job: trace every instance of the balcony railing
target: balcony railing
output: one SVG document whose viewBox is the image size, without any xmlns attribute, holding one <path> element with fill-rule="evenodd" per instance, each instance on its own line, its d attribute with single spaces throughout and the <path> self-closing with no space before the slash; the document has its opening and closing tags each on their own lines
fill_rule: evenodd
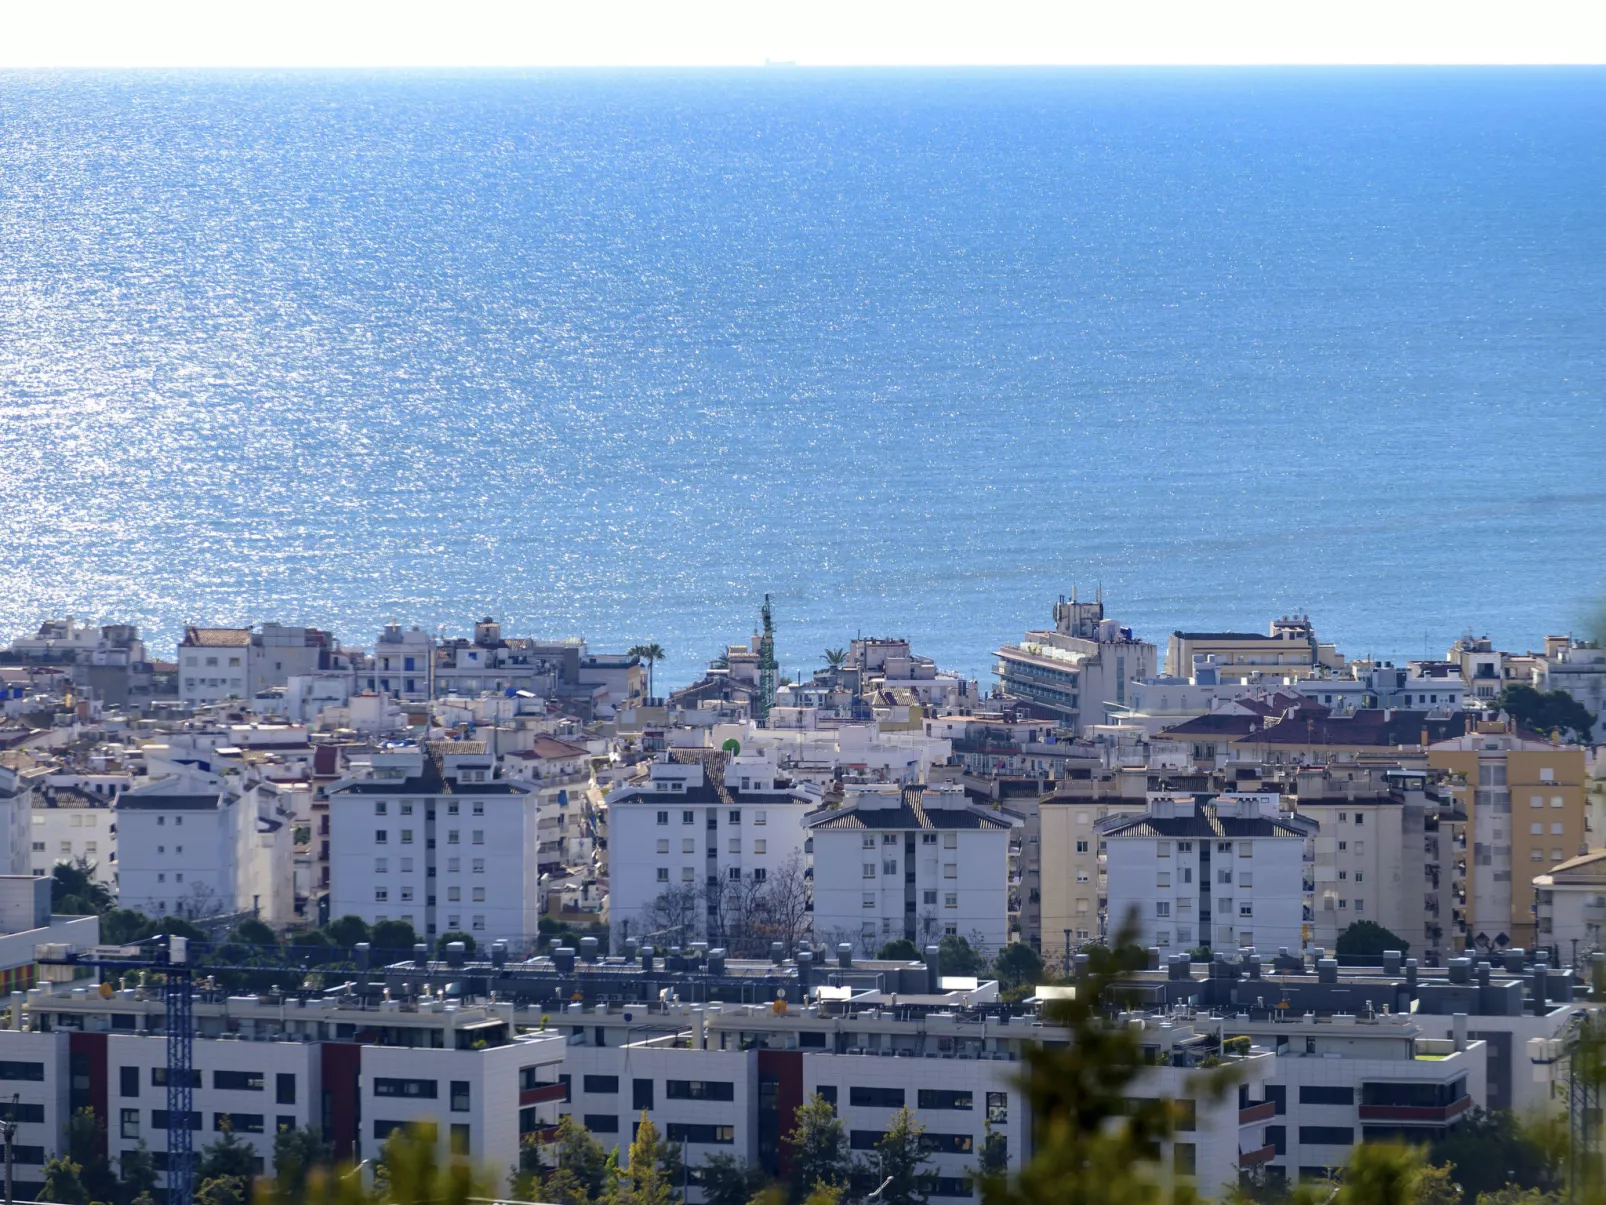
<svg viewBox="0 0 1606 1205">
<path fill-rule="evenodd" d="M 1276 1149 L 1274 1144 L 1268 1144 L 1253 1151 L 1241 1152 L 1238 1163 L 1240 1169 L 1258 1166 L 1268 1163 L 1276 1156 Z"/>
<path fill-rule="evenodd" d="M 1473 1103 L 1470 1095 L 1466 1095 L 1447 1105 L 1435 1107 L 1416 1106 L 1359 1105 L 1359 1115 L 1362 1121 L 1391 1121 L 1405 1123 L 1440 1124 L 1448 1122 L 1469 1109 Z"/>
<path fill-rule="evenodd" d="M 1271 1120 L 1276 1115 L 1276 1106 L 1274 1101 L 1265 1101 L 1239 1109 L 1239 1124 L 1244 1125 Z"/>
</svg>

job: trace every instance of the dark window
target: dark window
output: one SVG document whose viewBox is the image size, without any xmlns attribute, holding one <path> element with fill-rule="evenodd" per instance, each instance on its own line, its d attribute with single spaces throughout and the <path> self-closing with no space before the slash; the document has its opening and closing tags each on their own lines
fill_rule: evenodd
<svg viewBox="0 0 1606 1205">
<path fill-rule="evenodd" d="M 227 1129 L 240 1134 L 260 1134 L 265 1132 L 265 1119 L 263 1114 L 229 1112 L 214 1113 L 213 1127 L 214 1131 L 221 1132 Z"/>
<path fill-rule="evenodd" d="M 850 1148 L 854 1150 L 869 1151 L 874 1151 L 884 1135 L 883 1131 L 855 1130 L 850 1131 Z"/>
<path fill-rule="evenodd" d="M 227 1090 L 260 1091 L 264 1089 L 265 1077 L 263 1072 L 214 1070 L 214 1089 Z"/>
<path fill-rule="evenodd" d="M 373 1133 L 376 1141 L 384 1141 L 396 1130 L 405 1128 L 408 1123 L 400 1121 L 382 1120 L 375 1119 L 373 1127 Z"/>
<path fill-rule="evenodd" d="M 619 1133 L 619 1119 L 617 1115 L 607 1114 L 585 1114 L 582 1119 L 585 1129 L 593 1133 Z"/>
<path fill-rule="evenodd" d="M 275 1121 L 275 1132 L 284 1131 L 293 1131 L 298 1128 L 297 1119 L 294 1115 L 277 1115 Z"/>
<path fill-rule="evenodd" d="M 292 1073 L 276 1073 L 276 1104 L 296 1104 L 296 1076 Z"/>
<path fill-rule="evenodd" d="M 592 1075 L 588 1074 L 583 1077 L 584 1090 L 588 1093 L 617 1094 L 619 1090 L 619 1080 L 617 1076 L 601 1075 Z"/>
<path fill-rule="evenodd" d="M 1300 1126 L 1299 1131 L 1300 1143 L 1305 1144 L 1352 1145 L 1354 1136 L 1352 1127 L 1328 1126 Z"/>
<path fill-rule="evenodd" d="M 637 1112 L 644 1109 L 652 1109 L 654 1105 L 654 1082 L 651 1078 L 644 1079 L 638 1078 L 633 1080 L 633 1094 L 632 1109 Z"/>
<path fill-rule="evenodd" d="M 125 1108 L 120 1110 L 120 1137 L 126 1140 L 136 1140 L 140 1138 L 140 1112 L 138 1108 Z"/>
<path fill-rule="evenodd" d="M 1191 1176 L 1196 1173 L 1196 1147 L 1193 1142 L 1174 1142 L 1173 1151 L 1173 1166 L 1175 1174 Z"/>
<path fill-rule="evenodd" d="M 1275 1106 L 1275 1115 L 1281 1116 L 1286 1114 L 1286 1086 L 1268 1084 L 1265 1088 L 1266 1099 L 1273 1102 Z"/>
<path fill-rule="evenodd" d="M 167 1083 L 167 1067 L 152 1067 L 151 1072 L 151 1084 L 156 1087 L 165 1087 Z M 202 1071 L 193 1068 L 189 1073 L 190 1083 L 191 1088 L 202 1088 Z"/>
<path fill-rule="evenodd" d="M 0 1102 L 0 1115 L 20 1123 L 44 1123 L 44 1108 L 42 1104 L 15 1102 Z"/>
<path fill-rule="evenodd" d="M 120 1095 L 124 1097 L 138 1097 L 140 1093 L 140 1079 L 138 1067 L 120 1067 L 119 1072 Z"/>
<path fill-rule="evenodd" d="M 798 1035 L 800 1048 L 826 1048 L 826 1034 L 815 1032 L 803 1032 Z"/>
<path fill-rule="evenodd" d="M 1332 1178 L 1333 1168 L 1327 1166 L 1307 1165 L 1301 1165 L 1298 1170 L 1299 1178 L 1303 1180 L 1315 1180 L 1326 1181 Z"/>
<path fill-rule="evenodd" d="M 466 1081 L 450 1081 L 450 1110 L 458 1112 L 470 1111 L 470 1083 Z"/>
<path fill-rule="evenodd" d="M 377 1077 L 374 1081 L 374 1096 L 379 1097 L 401 1097 L 423 1099 L 436 1099 L 438 1090 L 437 1081 L 430 1079 L 418 1079 Z"/>
<path fill-rule="evenodd" d="M 838 1091 L 836 1085 L 822 1085 L 816 1087 L 815 1092 L 823 1099 L 834 1107 L 838 1104 Z"/>
<path fill-rule="evenodd" d="M 900 1108 L 904 1106 L 905 1094 L 903 1088 L 892 1088 L 861 1086 L 851 1086 L 850 1091 L 850 1105 L 857 1107 L 871 1107 Z"/>
<path fill-rule="evenodd" d="M 672 1143 L 680 1142 L 706 1144 L 730 1145 L 734 1143 L 734 1126 L 724 1125 L 676 1123 L 672 1122 L 667 1125 L 667 1140 Z"/>
<path fill-rule="evenodd" d="M 1452 1104 L 1465 1094 L 1465 1079 L 1458 1079 L 1449 1084 L 1372 1082 L 1362 1084 L 1361 1105 L 1366 1106 L 1381 1106 L 1427 1108 L 1439 1108 Z"/>
<path fill-rule="evenodd" d="M 18 1165 L 39 1166 L 43 1165 L 45 1161 L 44 1146 L 16 1145 L 13 1148 L 13 1162 Z"/>
<path fill-rule="evenodd" d="M 970 1090 L 919 1089 L 917 1096 L 918 1107 L 922 1109 L 955 1110 L 964 1110 L 968 1111 L 973 1109 L 973 1094 Z"/>
<path fill-rule="evenodd" d="M 974 1150 L 974 1136 L 968 1133 L 958 1134 L 946 1134 L 928 1132 L 923 1135 L 923 1144 L 927 1150 L 934 1153 L 953 1154 L 968 1154 Z"/>
<path fill-rule="evenodd" d="M 987 1111 L 987 1121 L 992 1125 L 1007 1124 L 1008 1120 L 1008 1094 L 1004 1092 L 990 1092 L 986 1095 Z"/>
<path fill-rule="evenodd" d="M 1286 1125 L 1270 1125 L 1265 1128 L 1265 1144 L 1273 1147 L 1277 1155 L 1281 1156 L 1286 1155 Z"/>
<path fill-rule="evenodd" d="M 1175 1129 L 1181 1132 L 1194 1132 L 1197 1127 L 1197 1102 L 1190 1098 L 1181 1098 L 1171 1102 L 1172 1114 L 1175 1121 Z"/>
<path fill-rule="evenodd" d="M 449 1146 L 452 1154 L 458 1156 L 467 1156 L 471 1149 L 471 1128 L 469 1124 L 459 1123 L 454 1123 L 450 1125 L 449 1136 Z"/>
<path fill-rule="evenodd" d="M 0 1060 L 0 1080 L 44 1081 L 44 1064 L 40 1062 L 27 1062 Z"/>
<path fill-rule="evenodd" d="M 927 1196 L 938 1198 L 961 1198 L 968 1199 L 974 1196 L 973 1181 L 964 1177 L 932 1177 L 928 1182 Z"/>
<path fill-rule="evenodd" d="M 1321 1105 L 1354 1105 L 1354 1090 L 1352 1086 L 1328 1086 L 1306 1085 L 1300 1087 L 1299 1100 L 1302 1105 L 1316 1104 Z"/>
<path fill-rule="evenodd" d="M 519 1110 L 519 1131 L 521 1136 L 530 1134 L 542 1128 L 538 1115 L 538 1110 L 534 1107 L 526 1107 Z"/>
<path fill-rule="evenodd" d="M 666 1099 L 677 1100 L 701 1100 L 734 1101 L 734 1083 L 729 1081 L 700 1081 L 674 1080 L 666 1080 Z"/>
<path fill-rule="evenodd" d="M 158 1130 L 168 1130 L 168 1112 L 164 1110 L 152 1110 L 152 1128 Z M 202 1115 L 198 1112 L 191 1112 L 189 1116 L 190 1120 L 189 1128 L 193 1131 L 200 1131 L 202 1127 Z"/>
</svg>

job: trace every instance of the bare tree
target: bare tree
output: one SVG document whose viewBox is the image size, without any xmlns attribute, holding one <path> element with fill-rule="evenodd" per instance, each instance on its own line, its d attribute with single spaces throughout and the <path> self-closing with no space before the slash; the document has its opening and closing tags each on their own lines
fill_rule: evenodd
<svg viewBox="0 0 1606 1205">
<path fill-rule="evenodd" d="M 184 898 L 176 902 L 176 914 L 181 917 L 187 917 L 191 919 L 201 919 L 217 915 L 223 911 L 222 902 L 216 890 L 204 881 L 195 881 Z"/>
<path fill-rule="evenodd" d="M 666 946 L 686 946 L 697 934 L 699 926 L 699 914 L 703 904 L 702 894 L 694 884 L 683 884 L 666 890 L 647 904 L 641 912 L 641 939 L 644 944 L 661 943 Z"/>
<path fill-rule="evenodd" d="M 768 941 L 780 941 L 788 951 L 810 935 L 812 926 L 811 883 L 801 852 L 794 852 L 784 863 L 771 869 L 763 883 L 758 902 L 761 912 L 761 925 Z"/>
</svg>

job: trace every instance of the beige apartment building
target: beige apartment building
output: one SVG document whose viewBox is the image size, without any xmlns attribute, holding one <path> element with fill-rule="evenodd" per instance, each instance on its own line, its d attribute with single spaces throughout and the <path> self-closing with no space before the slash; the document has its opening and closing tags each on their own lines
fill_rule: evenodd
<svg viewBox="0 0 1606 1205">
<path fill-rule="evenodd" d="M 1586 824 L 1586 770 L 1584 749 L 1531 738 L 1500 722 L 1480 722 L 1464 735 L 1430 745 L 1428 764 L 1453 774 L 1446 786 L 1467 813 L 1470 851 L 1467 901 L 1463 910 L 1469 947 L 1532 946 L 1538 941 L 1532 884 L 1535 877 L 1588 851 Z"/>
<path fill-rule="evenodd" d="M 1164 674 L 1185 679 L 1192 673 L 1196 657 L 1214 657 L 1221 682 L 1244 681 L 1256 677 L 1304 678 L 1343 669 L 1346 661 L 1333 644 L 1320 643 L 1308 616 L 1285 616 L 1270 622 L 1267 634 L 1236 632 L 1173 632 L 1169 640 L 1164 665 Z"/>
<path fill-rule="evenodd" d="M 1060 781 L 1054 794 L 1042 798 L 1038 803 L 1039 847 L 1039 927 L 1041 952 L 1052 966 L 1063 958 L 1067 940 L 1072 950 L 1102 937 L 1102 914 L 1108 894 L 1105 873 L 1105 855 L 1095 825 L 1108 816 L 1141 814 L 1147 810 L 1148 770 L 1134 769 L 1100 776 Z"/>
</svg>

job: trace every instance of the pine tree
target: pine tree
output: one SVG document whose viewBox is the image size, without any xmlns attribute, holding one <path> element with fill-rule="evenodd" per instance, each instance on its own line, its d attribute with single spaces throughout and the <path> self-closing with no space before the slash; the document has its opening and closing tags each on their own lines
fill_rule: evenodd
<svg viewBox="0 0 1606 1205">
<path fill-rule="evenodd" d="M 664 1171 L 665 1151 L 657 1130 L 644 1108 L 629 1150 L 628 1166 L 620 1171 L 612 1193 L 611 1205 L 671 1205 L 676 1200 L 671 1181 Z"/>
<path fill-rule="evenodd" d="M 121 1186 L 117 1200 L 131 1204 L 143 1196 L 154 1196 L 158 1181 L 155 1161 L 143 1139 L 136 1148 L 123 1152 L 120 1158 Z"/>
<path fill-rule="evenodd" d="M 802 1202 L 819 1183 L 838 1188 L 847 1186 L 851 1166 L 843 1125 L 831 1103 L 817 1093 L 796 1111 L 794 1127 L 786 1139 L 792 1150 L 790 1185 L 793 1201 Z"/>
<path fill-rule="evenodd" d="M 887 1130 L 877 1144 L 871 1164 L 878 1184 L 885 1182 L 880 1198 L 883 1205 L 926 1205 L 927 1197 L 922 1184 L 924 1171 L 930 1162 L 924 1139 L 924 1129 L 905 1106 L 894 1114 Z"/>
<path fill-rule="evenodd" d="M 38 1199 L 62 1205 L 88 1205 L 88 1197 L 81 1178 L 82 1167 L 67 1154 L 50 1158 L 44 1165 L 44 1181 Z"/>
</svg>

